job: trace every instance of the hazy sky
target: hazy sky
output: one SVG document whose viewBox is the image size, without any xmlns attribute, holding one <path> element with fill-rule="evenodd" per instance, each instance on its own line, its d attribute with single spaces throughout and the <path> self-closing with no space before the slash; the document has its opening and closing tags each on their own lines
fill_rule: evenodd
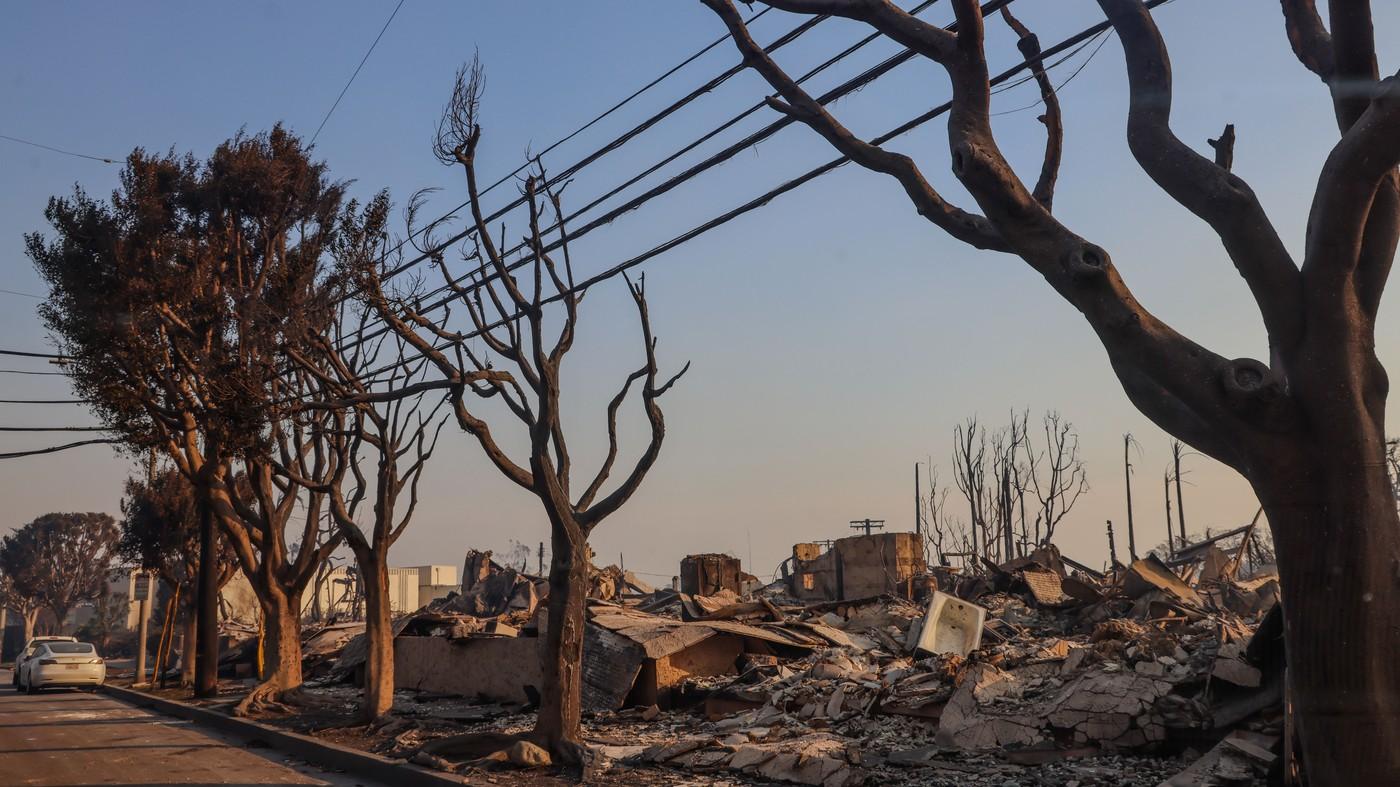
<svg viewBox="0 0 1400 787">
<path fill-rule="evenodd" d="M 729 551 L 766 576 L 799 540 L 841 537 L 852 518 L 884 518 L 892 529 L 913 529 L 913 463 L 930 458 L 950 480 L 951 429 L 971 414 L 997 425 L 1013 410 L 1059 410 L 1078 428 L 1093 487 L 1059 531 L 1063 551 L 1089 563 L 1105 559 L 1104 520 L 1114 518 L 1124 550 L 1123 433 L 1139 439 L 1134 492 L 1140 546 L 1163 540 L 1162 472 L 1169 459 L 1167 437 L 1130 407 L 1086 323 L 1020 260 L 963 247 L 917 216 L 892 180 L 849 166 L 645 265 L 662 364 L 693 369 L 663 402 L 669 429 L 661 460 L 635 498 L 595 533 L 600 559 L 668 579 L 688 551 Z M 241 128 L 260 131 L 279 121 L 310 137 L 394 6 L 392 0 L 214 5 L 164 2 L 4 3 L 0 35 L 0 133 L 118 161 L 135 146 L 206 153 Z M 401 205 L 417 188 L 441 187 L 430 204 L 441 213 L 464 199 L 460 174 L 435 162 L 429 144 L 456 67 L 478 50 L 488 72 L 480 166 L 490 180 L 517 167 L 527 149 L 540 150 L 720 35 L 720 22 L 695 1 L 407 2 L 315 144 L 317 154 L 362 197 L 387 186 Z M 1119 42 L 1111 36 L 1055 69 L 1062 91 L 1067 144 L 1055 211 L 1071 228 L 1106 248 L 1140 300 L 1179 329 L 1227 357 L 1266 357 L 1262 329 L 1246 289 L 1208 228 L 1164 196 L 1132 162 L 1124 138 L 1126 93 Z M 1176 132 L 1203 151 L 1227 121 L 1238 125 L 1235 168 L 1258 192 L 1290 247 L 1297 251 L 1318 169 L 1337 136 L 1325 88 L 1291 56 L 1275 0 L 1177 0 L 1156 12 L 1176 67 Z M 473 440 L 452 430 L 425 475 L 423 504 L 392 562 L 459 564 L 467 546 L 503 549 L 511 538 L 534 544 L 548 535 L 538 503 L 487 466 Z M 833 157 L 828 146 L 806 128 L 796 127 L 575 244 L 574 264 L 588 273 L 609 267 Z M 603 404 L 641 355 L 634 314 L 620 282 L 610 282 L 584 301 L 578 347 L 566 363 L 566 417 L 576 464 L 586 472 L 603 449 Z M 42 295 L 42 285 L 23 253 L 22 233 L 42 228 L 45 201 L 80 184 L 95 195 L 111 192 L 119 167 L 0 140 L 0 288 Z M 5 529 L 51 510 L 118 510 L 122 481 L 133 467 L 104 446 L 0 463 Z M 580 174 L 564 197 L 577 207 L 760 99 L 765 87 L 746 72 Z M 935 65 L 911 63 L 836 106 L 847 125 L 871 137 L 948 98 L 947 80 Z M 727 42 L 545 159 L 557 171 L 737 61 Z M 1192 531 L 1247 522 L 1257 505 L 1246 484 L 1216 462 L 1191 456 L 1185 506 Z M 1031 180 L 1044 143 L 1029 83 L 995 96 L 1001 147 Z M 1020 0 L 1014 7 L 1047 46 L 1103 18 L 1093 0 Z M 858 25 L 831 19 L 781 53 L 780 61 L 798 73 L 865 34 Z M 0 348 L 50 349 L 29 297 L 0 293 Z M 969 203 L 948 171 L 944 129 L 936 122 L 897 141 L 952 198 Z M 92 423 L 81 407 L 0 405 L 0 424 L 52 426 Z M 70 393 L 61 377 L 0 374 L 0 398 L 62 398 Z M 822 91 L 896 50 L 883 40 L 813 82 Z M 665 176 L 774 119 L 766 109 L 664 172 Z M 1012 37 L 999 20 L 988 22 L 994 71 L 1019 60 Z M 1400 368 L 1395 317 L 1387 310 L 1378 329 L 1382 361 Z M 1400 39 L 1400 5 L 1377 2 L 1377 39 Z M 754 24 L 755 36 L 768 43 L 800 20 L 774 11 Z M 66 442 L 67 435 L 0 435 L 0 452 Z M 924 15 L 945 24 L 952 13 L 942 1 Z M 43 370 L 45 365 L 14 358 L 5 368 Z M 1394 48 L 1382 54 L 1382 72 L 1397 68 Z M 502 187 L 487 200 L 497 206 L 514 192 Z"/>
</svg>

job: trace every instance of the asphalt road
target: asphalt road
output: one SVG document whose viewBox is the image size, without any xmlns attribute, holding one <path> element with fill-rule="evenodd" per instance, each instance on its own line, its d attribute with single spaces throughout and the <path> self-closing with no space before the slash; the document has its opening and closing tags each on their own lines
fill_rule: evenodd
<svg viewBox="0 0 1400 787">
<path fill-rule="evenodd" d="M 374 784 L 346 774 L 329 773 L 288 759 L 269 749 L 248 747 L 236 739 L 200 729 L 190 723 L 131 706 L 104 695 L 85 691 L 57 689 L 30 696 L 12 690 L 9 670 L 0 670 L 0 785 L 42 785 L 46 787 L 153 784 L 172 785 L 332 785 L 339 787 Z"/>
</svg>

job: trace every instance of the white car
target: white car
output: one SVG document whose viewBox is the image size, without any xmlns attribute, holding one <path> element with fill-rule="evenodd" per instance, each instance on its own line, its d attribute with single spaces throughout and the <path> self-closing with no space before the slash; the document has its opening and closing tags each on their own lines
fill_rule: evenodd
<svg viewBox="0 0 1400 787">
<path fill-rule="evenodd" d="M 32 694 L 43 688 L 58 687 L 97 686 L 104 682 L 106 675 L 105 663 L 91 643 L 71 641 L 51 641 L 40 643 L 34 653 L 25 659 L 20 669 L 19 681 L 22 689 L 27 693 Z"/>
<path fill-rule="evenodd" d="M 12 682 L 15 687 L 19 687 L 21 669 L 25 661 L 36 653 L 40 645 L 46 642 L 77 642 L 77 637 L 67 636 L 46 635 L 33 637 L 28 641 L 15 659 L 12 670 Z"/>
</svg>

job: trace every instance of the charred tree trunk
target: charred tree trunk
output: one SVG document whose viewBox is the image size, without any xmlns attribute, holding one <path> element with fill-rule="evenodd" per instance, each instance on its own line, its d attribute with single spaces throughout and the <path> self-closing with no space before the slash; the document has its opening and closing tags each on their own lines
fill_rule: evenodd
<svg viewBox="0 0 1400 787">
<path fill-rule="evenodd" d="M 564 763 L 577 764 L 583 759 L 580 737 L 583 643 L 588 567 L 586 539 L 575 524 L 556 523 L 552 528 L 551 548 L 550 591 L 547 602 L 548 620 L 546 647 L 542 655 L 544 683 L 534 736 L 539 744 Z"/>
<path fill-rule="evenodd" d="M 387 560 L 369 555 L 357 556 L 364 581 L 366 612 L 366 636 L 368 645 L 362 714 L 365 721 L 372 722 L 392 712 L 395 677 L 394 669 L 393 633 Z"/>
<path fill-rule="evenodd" d="M 218 599 L 217 556 L 218 532 L 213 511 L 208 499 L 208 488 L 202 485 L 199 490 L 200 542 L 196 606 L 196 643 L 194 684 L 196 697 L 212 697 L 217 695 L 218 669 Z"/>
<path fill-rule="evenodd" d="M 288 593 L 277 587 L 260 593 L 259 602 L 264 618 L 264 681 L 245 697 L 235 709 L 235 715 L 246 715 L 266 709 L 282 709 L 283 705 L 298 699 L 302 682 L 302 666 L 300 632 L 300 593 Z"/>
<path fill-rule="evenodd" d="M 54 634 L 61 635 L 64 633 L 66 622 L 71 611 L 71 609 L 65 606 L 51 605 L 50 610 L 55 620 Z"/>
<path fill-rule="evenodd" d="M 36 626 L 40 612 L 39 608 L 35 608 L 24 612 L 22 617 L 23 623 L 24 642 L 26 643 L 34 637 Z"/>
<path fill-rule="evenodd" d="M 1400 740 L 1400 673 L 1395 669 L 1394 654 L 1400 651 L 1400 604 L 1395 603 L 1400 586 L 1400 527 L 1390 483 L 1380 466 L 1359 456 L 1344 465 L 1334 456 L 1297 469 L 1295 474 L 1271 474 L 1254 482 L 1275 537 L 1282 588 L 1290 690 L 1298 720 L 1308 778 L 1326 784 L 1389 784 L 1400 771 L 1400 749 L 1390 743 Z"/>
</svg>

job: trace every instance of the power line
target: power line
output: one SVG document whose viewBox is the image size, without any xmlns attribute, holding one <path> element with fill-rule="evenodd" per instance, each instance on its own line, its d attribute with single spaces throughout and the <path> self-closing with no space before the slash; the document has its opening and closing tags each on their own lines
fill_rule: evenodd
<svg viewBox="0 0 1400 787">
<path fill-rule="evenodd" d="M 71 426 L 59 427 L 10 427 L 0 426 L 0 432 L 98 432 L 111 431 L 103 427 L 94 427 L 90 426 L 76 427 Z"/>
<path fill-rule="evenodd" d="M 18 399 L 0 399 L 0 404 L 20 404 L 43 405 L 60 405 L 90 404 L 87 400 L 72 399 L 60 400 Z"/>
<path fill-rule="evenodd" d="M 47 371 L 32 371 L 26 370 L 0 369 L 0 374 L 40 375 L 41 376 L 65 376 L 65 372 Z"/>
<path fill-rule="evenodd" d="M 746 67 L 742 62 L 731 67 L 590 153 L 550 179 L 548 183 L 553 184 L 566 180 L 612 151 L 619 148 L 700 97 L 711 92 L 742 71 Z M 829 17 L 822 15 L 808 20 L 790 30 L 765 47 L 765 51 L 770 53 L 795 40 Z M 466 201 L 396 244 L 381 257 L 381 262 L 402 248 L 415 234 L 424 233 L 468 206 L 470 202 Z M 544 152 L 552 150 L 564 141 L 597 122 L 662 80 L 656 79 L 644 87 L 571 134 L 548 147 Z M 532 164 L 532 159 L 490 184 L 478 193 L 478 199 L 516 177 Z M 526 203 L 523 194 L 484 218 L 485 223 L 491 223 Z M 432 252 L 423 252 L 411 260 L 387 272 L 384 278 L 389 279 L 431 258 Z M 728 39 L 722 36 L 668 72 L 667 76 Z M 467 237 L 475 232 L 475 228 L 467 228 L 438 245 L 438 249 L 444 248 Z M 766 8 L 749 18 L 748 23 L 752 23 L 770 9 Z"/>
<path fill-rule="evenodd" d="M 110 438 L 103 438 L 76 442 L 62 445 L 32 450 L 4 453 L 0 453 L 0 459 L 13 459 L 58 452 L 89 445 L 106 444 L 115 444 L 121 440 Z"/>
<path fill-rule="evenodd" d="M 310 144 L 313 145 L 324 127 L 342 100 L 402 6 L 405 0 L 400 0 L 386 21 L 334 102 L 321 121 L 311 139 Z"/>
<path fill-rule="evenodd" d="M 1090 63 L 1102 48 L 1112 34 L 1108 30 L 1100 36 L 1098 43 L 1085 60 L 1065 79 L 1054 87 L 1054 92 L 1058 93 L 1077 77 Z M 1012 109 L 990 113 L 991 118 L 1008 115 L 1036 108 L 1044 103 L 1044 99 L 1042 98 L 1033 103 Z M 1081 49 L 1090 42 L 1086 41 L 1081 47 Z M 1066 57 L 1066 60 L 1078 51 Z"/>
<path fill-rule="evenodd" d="M 704 160 L 569 233 L 569 239 L 575 240 L 654 199 L 765 140 L 796 121 L 789 117 L 782 117 Z M 817 99 L 818 103 L 826 104 L 872 83 L 915 56 L 913 50 L 906 49 L 837 86 Z M 590 203 L 544 231 L 550 233 L 599 204 L 677 157 L 679 152 Z M 446 292 L 471 277 L 485 274 L 484 278 L 467 286 L 480 287 L 495 276 L 487 271 L 487 262 L 428 292 L 424 297 L 432 297 Z M 804 75 L 799 82 L 809 79 L 881 35 L 875 32 Z M 816 17 L 767 46 L 764 51 L 772 52 L 826 17 Z M 430 258 L 432 253 L 424 253 L 388 272 L 384 278 L 388 279 Z M 764 104 L 760 103 L 685 148 L 681 153 L 693 148 Z M 368 333 L 342 349 L 350 348 L 388 332 L 389 327 L 385 326 Z M 485 218 L 487 224 L 524 202 L 524 196 Z M 455 300 L 455 294 L 446 296 L 428 305 L 422 312 L 431 312 Z M 1014 0 L 991 0 L 983 6 L 984 13 L 992 13 Z M 474 233 L 475 228 L 468 228 L 437 247 L 443 248 Z M 528 256 L 511 263 L 507 270 L 516 270 L 534 259 Z M 553 184 L 575 173 L 582 165 L 577 166 L 549 180 Z M 715 79 L 722 81 L 746 67 L 741 63 Z M 507 256 L 523 249 L 527 243 L 522 241 L 502 256 Z M 562 243 L 562 239 L 546 246 L 545 251 L 556 250 Z M 929 0 L 917 7 L 921 12 L 938 0 Z"/>
<path fill-rule="evenodd" d="M 86 154 L 63 149 L 21 138 L 0 134 L 0 138 L 8 141 L 74 157 L 92 160 L 113 165 L 116 161 L 110 158 Z"/>
<path fill-rule="evenodd" d="M 1 288 L 0 289 L 0 293 L 10 294 L 11 295 L 27 297 L 39 300 L 43 300 L 44 296 L 25 292 Z"/>
<path fill-rule="evenodd" d="M 61 360 L 72 360 L 71 357 L 55 354 L 10 350 L 0 349 L 0 355 L 17 356 Z"/>
<path fill-rule="evenodd" d="M 849 162 L 847 157 L 841 156 L 788 181 L 735 208 L 589 278 L 571 288 L 568 292 L 578 293 L 693 239 L 740 216 L 764 206 L 772 200 L 832 171 Z M 953 102 L 948 101 L 871 140 L 871 144 L 880 145 L 906 133 L 949 111 Z M 1106 21 L 1085 29 L 1044 50 L 1037 60 L 1053 57 L 1098 35 L 1109 28 L 1110 24 Z M 997 86 L 1033 64 L 1027 59 L 989 79 L 990 86 Z M 464 341 L 505 324 L 516 317 L 502 318 L 470 332 L 459 335 L 457 341 Z M 371 372 L 368 376 L 373 377 L 395 368 L 411 359 L 403 359 Z M 1172 0 L 1147 0 L 1146 7 L 1150 10 Z M 540 299 L 544 304 L 562 299 L 561 293 Z M 446 342 L 433 349 L 445 349 L 456 342 Z M 999 0 L 994 0 L 983 7 L 989 7 Z M 570 239 L 578 235 L 571 232 Z"/>
</svg>

